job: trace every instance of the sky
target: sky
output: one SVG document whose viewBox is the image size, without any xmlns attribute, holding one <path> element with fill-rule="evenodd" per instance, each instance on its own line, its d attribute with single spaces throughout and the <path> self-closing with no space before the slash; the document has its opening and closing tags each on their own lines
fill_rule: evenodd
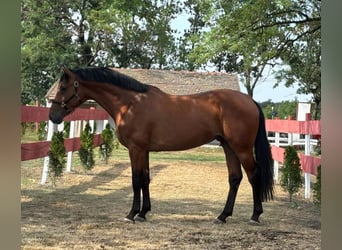
<svg viewBox="0 0 342 250">
<path fill-rule="evenodd" d="M 299 102 L 310 102 L 312 99 L 312 95 L 297 94 L 298 84 L 296 84 L 292 87 L 287 87 L 283 84 L 279 84 L 275 89 L 273 87 L 276 81 L 272 75 L 270 75 L 257 85 L 254 90 L 253 97 L 257 102 L 262 102 L 270 100 L 274 102 L 291 101 L 296 100 Z M 246 93 L 246 89 L 241 82 L 239 83 L 241 92 Z"/>
<path fill-rule="evenodd" d="M 261 102 L 270 100 L 274 102 L 290 101 L 297 100 L 300 102 L 310 102 L 312 98 L 312 95 L 297 94 L 298 84 L 296 84 L 292 87 L 286 87 L 280 83 L 278 87 L 274 88 L 273 87 L 276 81 L 271 71 L 269 71 L 264 79 L 258 83 L 254 90 L 253 98 L 258 102 Z M 171 23 L 171 28 L 177 30 L 179 36 L 182 36 L 184 29 L 188 29 L 190 27 L 190 23 L 187 20 L 189 15 L 182 13 L 175 19 Z M 246 93 L 246 89 L 241 82 L 239 83 L 241 92 Z"/>
</svg>

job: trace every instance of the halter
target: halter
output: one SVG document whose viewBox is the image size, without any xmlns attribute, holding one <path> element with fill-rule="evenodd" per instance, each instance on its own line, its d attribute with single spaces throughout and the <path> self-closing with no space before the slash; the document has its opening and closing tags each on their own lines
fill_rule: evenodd
<svg viewBox="0 0 342 250">
<path fill-rule="evenodd" d="M 74 98 L 76 97 L 78 99 L 79 103 L 80 104 L 81 104 L 81 100 L 77 92 L 78 86 L 79 86 L 79 82 L 75 80 L 73 85 L 74 87 L 74 91 L 76 92 L 65 101 L 60 102 L 58 101 L 52 100 L 53 105 L 54 104 L 58 104 L 59 105 L 66 110 L 67 113 L 69 113 L 72 111 L 67 108 L 67 104 Z"/>
</svg>

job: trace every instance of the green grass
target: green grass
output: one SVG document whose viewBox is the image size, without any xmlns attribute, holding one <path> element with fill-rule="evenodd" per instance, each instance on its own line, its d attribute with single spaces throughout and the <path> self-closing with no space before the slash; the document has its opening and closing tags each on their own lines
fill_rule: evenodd
<svg viewBox="0 0 342 250">
<path fill-rule="evenodd" d="M 202 162 L 224 162 L 225 158 L 223 152 L 220 152 L 220 149 L 217 149 L 217 153 L 211 153 L 209 154 L 205 152 L 206 151 L 201 148 L 197 149 L 195 149 L 187 151 L 167 152 L 165 152 L 151 153 L 150 158 L 152 160 L 157 160 L 178 161 L 183 161 Z"/>
<path fill-rule="evenodd" d="M 35 130 L 34 124 L 28 123 L 26 128 L 24 130 L 22 127 L 21 143 L 34 142 L 40 141 L 38 139 L 38 134 Z"/>
<path fill-rule="evenodd" d="M 150 160 L 155 161 L 180 161 L 203 162 L 225 162 L 225 156 L 221 147 L 213 148 L 201 147 L 183 151 L 161 152 L 150 152 Z M 120 145 L 118 149 L 114 149 L 110 158 L 117 160 L 129 161 L 128 150 L 124 147 Z"/>
</svg>

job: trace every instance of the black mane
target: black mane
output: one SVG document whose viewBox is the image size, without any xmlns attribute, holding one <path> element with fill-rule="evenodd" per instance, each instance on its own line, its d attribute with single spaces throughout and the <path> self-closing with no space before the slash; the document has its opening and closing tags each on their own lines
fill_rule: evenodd
<svg viewBox="0 0 342 250">
<path fill-rule="evenodd" d="M 90 81 L 95 81 L 105 83 L 110 83 L 122 88 L 139 92 L 146 92 L 148 89 L 148 85 L 144 84 L 137 80 L 133 78 L 118 72 L 107 67 L 90 67 L 86 68 L 76 69 L 70 70 L 77 75 L 83 80 Z M 68 77 L 64 73 L 61 79 Z"/>
</svg>

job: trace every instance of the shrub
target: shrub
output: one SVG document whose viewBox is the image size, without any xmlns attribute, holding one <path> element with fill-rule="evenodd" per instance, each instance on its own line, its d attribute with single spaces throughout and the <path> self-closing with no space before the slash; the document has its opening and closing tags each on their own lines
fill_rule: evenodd
<svg viewBox="0 0 342 250">
<path fill-rule="evenodd" d="M 314 199 L 314 203 L 320 206 L 321 204 L 321 166 L 320 164 L 317 168 L 317 172 L 316 181 L 313 187 Z"/>
<path fill-rule="evenodd" d="M 317 155 L 321 155 L 321 139 L 318 139 L 317 145 L 314 149 L 314 150 Z"/>
<path fill-rule="evenodd" d="M 64 127 L 63 131 L 64 135 L 64 138 L 68 138 L 70 133 L 70 122 L 64 122 Z"/>
<path fill-rule="evenodd" d="M 110 126 L 108 122 L 107 125 L 106 124 L 105 129 L 103 129 L 101 135 L 103 142 L 103 144 L 101 144 L 99 151 L 102 158 L 107 164 L 108 160 L 108 159 L 111 154 L 114 147 L 114 141 L 115 137 L 114 136 L 114 132 L 112 128 Z"/>
<path fill-rule="evenodd" d="M 65 166 L 66 160 L 66 154 L 64 145 L 64 141 L 63 132 L 55 132 L 52 137 L 50 146 L 50 150 L 48 154 L 49 158 L 49 175 L 52 181 L 53 186 L 57 185 L 56 184 L 56 179 L 61 176 L 62 176 L 63 170 Z"/>
<path fill-rule="evenodd" d="M 38 140 L 41 141 L 45 140 L 45 139 L 47 135 L 47 122 L 40 122 L 38 125 L 38 133 L 37 131 Z"/>
<path fill-rule="evenodd" d="M 285 150 L 284 156 L 285 158 L 284 165 L 282 169 L 281 168 L 282 174 L 280 184 L 283 189 L 288 192 L 290 201 L 291 203 L 293 194 L 297 193 L 302 185 L 302 179 L 301 174 L 300 161 L 296 151 L 294 147 L 292 146 L 288 146 Z"/>
<path fill-rule="evenodd" d="M 79 155 L 81 163 L 85 170 L 91 170 L 95 164 L 93 154 L 93 146 L 94 148 L 93 137 L 94 133 L 90 131 L 92 130 L 88 122 L 85 127 L 80 136 L 81 144 L 80 150 L 79 151 Z"/>
</svg>

